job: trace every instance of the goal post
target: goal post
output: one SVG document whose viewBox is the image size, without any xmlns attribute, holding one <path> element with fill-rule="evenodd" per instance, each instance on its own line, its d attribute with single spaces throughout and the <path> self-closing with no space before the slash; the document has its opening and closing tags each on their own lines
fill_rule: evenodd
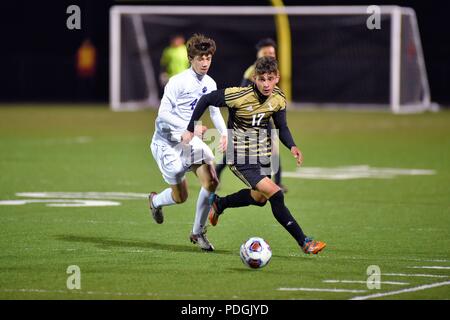
<svg viewBox="0 0 450 320">
<path fill-rule="evenodd" d="M 285 7 L 239 6 L 141 6 L 117 5 L 110 8 L 110 105 L 113 110 L 118 111 L 158 107 L 163 88 L 159 84 L 160 56 L 171 35 L 181 33 L 188 37 L 194 33 L 204 33 L 217 41 L 218 47 L 210 73 L 217 83 L 219 88 L 238 85 L 244 71 L 255 59 L 254 45 L 260 38 L 271 37 L 278 41 L 275 19 L 276 15 L 287 15 L 291 34 L 292 78 L 282 84 L 292 91 L 292 106 L 301 108 L 307 106 L 347 108 L 375 108 L 381 110 L 390 110 L 395 113 L 416 112 L 432 109 L 429 85 L 416 15 L 413 9 L 396 6 L 376 6 L 379 10 L 379 28 L 369 29 L 368 20 L 372 14 L 368 6 L 291 6 Z"/>
</svg>

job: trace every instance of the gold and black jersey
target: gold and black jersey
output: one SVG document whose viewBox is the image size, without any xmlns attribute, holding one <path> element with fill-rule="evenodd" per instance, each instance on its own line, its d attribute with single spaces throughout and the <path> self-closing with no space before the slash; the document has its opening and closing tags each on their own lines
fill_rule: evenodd
<svg viewBox="0 0 450 320">
<path fill-rule="evenodd" d="M 224 93 L 225 103 L 229 110 L 228 128 L 233 130 L 233 147 L 237 156 L 270 156 L 271 150 L 269 123 L 273 113 L 286 109 L 286 97 L 277 86 L 269 98 L 259 94 L 254 84 L 247 87 L 234 87 L 225 89 Z"/>
</svg>

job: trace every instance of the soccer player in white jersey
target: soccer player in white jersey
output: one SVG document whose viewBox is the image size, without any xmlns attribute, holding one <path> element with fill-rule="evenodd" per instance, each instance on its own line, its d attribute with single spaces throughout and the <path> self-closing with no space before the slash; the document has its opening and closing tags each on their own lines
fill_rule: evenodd
<svg viewBox="0 0 450 320">
<path fill-rule="evenodd" d="M 214 156 L 210 148 L 199 138 L 207 128 L 203 126 L 196 126 L 197 135 L 186 148 L 181 142 L 181 136 L 189 122 L 197 102 L 201 96 L 217 89 L 215 81 L 207 75 L 216 47 L 214 40 L 199 34 L 195 34 L 187 42 L 188 59 L 192 67 L 170 78 L 164 90 L 155 125 L 155 130 L 151 144 L 151 150 L 164 179 L 171 186 L 159 193 L 151 192 L 149 196 L 149 202 L 150 210 L 155 221 L 159 224 L 163 223 L 164 219 L 162 207 L 186 202 L 188 195 L 188 189 L 185 175 L 186 171 L 193 171 L 199 179 L 202 186 L 198 197 L 193 228 L 190 236 L 190 240 L 204 250 L 213 252 L 214 248 L 205 235 L 206 231 L 205 226 L 210 207 L 208 201 L 209 194 L 217 189 L 218 181 L 214 167 Z M 227 129 L 223 118 L 218 108 L 210 107 L 210 115 L 215 127 L 219 130 L 221 137 L 220 141 L 221 149 L 225 149 Z"/>
</svg>

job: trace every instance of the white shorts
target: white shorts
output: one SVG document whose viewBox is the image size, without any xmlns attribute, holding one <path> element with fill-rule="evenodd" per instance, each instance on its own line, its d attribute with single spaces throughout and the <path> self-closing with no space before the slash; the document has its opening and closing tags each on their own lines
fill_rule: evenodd
<svg viewBox="0 0 450 320">
<path fill-rule="evenodd" d="M 202 164 L 206 163 L 211 164 L 214 160 L 214 156 L 211 150 L 201 139 L 196 136 L 192 139 L 188 146 L 181 143 L 174 145 L 167 142 L 154 136 L 150 146 L 153 156 L 162 174 L 163 178 L 168 184 L 173 185 L 181 183 L 185 178 L 185 173 L 188 172 L 193 164 Z"/>
</svg>

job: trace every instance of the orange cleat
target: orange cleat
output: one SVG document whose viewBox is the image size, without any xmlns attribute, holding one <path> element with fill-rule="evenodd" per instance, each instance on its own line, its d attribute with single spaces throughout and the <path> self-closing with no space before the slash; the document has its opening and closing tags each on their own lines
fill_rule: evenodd
<svg viewBox="0 0 450 320">
<path fill-rule="evenodd" d="M 217 213 L 216 209 L 214 208 L 214 204 L 212 204 L 208 216 L 210 223 L 212 226 L 216 226 L 218 222 L 219 216 Z"/>
<path fill-rule="evenodd" d="M 304 253 L 308 254 L 312 253 L 313 254 L 317 254 L 321 251 L 326 247 L 326 243 L 319 241 L 314 240 L 311 238 L 306 238 L 303 246 L 302 249 Z"/>
<path fill-rule="evenodd" d="M 209 212 L 208 216 L 210 223 L 212 226 L 216 226 L 218 222 L 219 216 L 218 201 L 218 197 L 216 194 L 212 193 L 209 198 L 209 202 L 211 207 Z"/>
</svg>

